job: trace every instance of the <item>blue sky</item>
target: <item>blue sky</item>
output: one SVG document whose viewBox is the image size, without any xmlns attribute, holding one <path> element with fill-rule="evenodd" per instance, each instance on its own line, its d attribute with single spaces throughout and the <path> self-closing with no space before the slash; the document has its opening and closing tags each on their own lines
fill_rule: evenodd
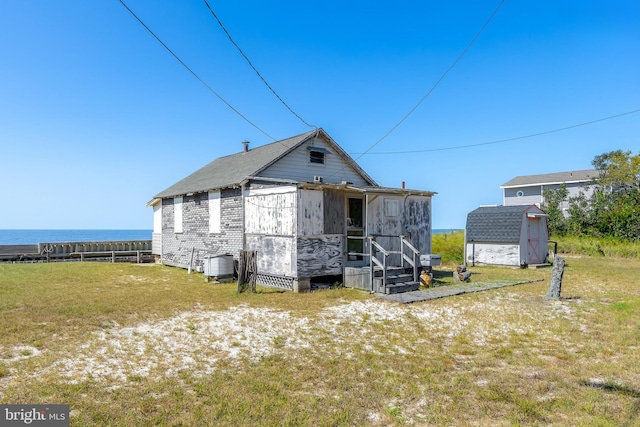
<svg viewBox="0 0 640 427">
<path fill-rule="evenodd" d="M 567 130 L 514 141 L 457 149 L 441 149 L 496 141 L 549 131 L 640 109 L 640 2 L 634 0 L 506 1 L 475 43 L 418 108 L 399 127 L 363 156 L 419 102 L 460 55 L 501 1 L 293 2 L 245 1 L 209 2 L 236 42 L 279 95 L 307 122 L 325 129 L 381 185 L 434 191 L 433 228 L 464 228 L 467 213 L 482 204 L 502 203 L 500 185 L 515 176 L 591 168 L 593 156 L 616 149 L 640 151 L 640 112 Z M 152 211 L 144 205 L 157 193 L 217 157 L 240 151 L 244 139 L 255 147 L 273 140 L 238 116 L 189 73 L 117 1 L 45 1 L 3 0 L 0 4 L 0 184 L 0 228 L 152 228 Z M 201 0 L 126 0 L 127 5 L 205 82 L 264 132 L 279 140 L 310 130 L 274 97 L 235 49 Z"/>
</svg>

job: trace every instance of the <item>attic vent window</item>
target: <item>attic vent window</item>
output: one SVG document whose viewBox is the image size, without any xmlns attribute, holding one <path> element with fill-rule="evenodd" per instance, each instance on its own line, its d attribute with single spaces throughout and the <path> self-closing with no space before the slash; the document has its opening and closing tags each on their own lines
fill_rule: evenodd
<svg viewBox="0 0 640 427">
<path fill-rule="evenodd" d="M 518 190 L 520 191 L 517 191 L 516 195 L 518 196 L 516 197 L 522 197 L 524 196 L 524 192 L 522 190 Z"/>
<path fill-rule="evenodd" d="M 310 151 L 310 155 L 309 159 L 310 163 L 320 164 L 324 164 L 325 162 L 325 153 L 320 151 Z"/>
</svg>

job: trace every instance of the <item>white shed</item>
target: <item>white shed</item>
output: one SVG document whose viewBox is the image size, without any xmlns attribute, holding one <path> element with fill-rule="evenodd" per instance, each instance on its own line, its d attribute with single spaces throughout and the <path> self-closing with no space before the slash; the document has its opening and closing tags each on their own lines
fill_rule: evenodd
<svg viewBox="0 0 640 427">
<path fill-rule="evenodd" d="M 522 206 L 487 206 L 478 208 L 468 214 L 465 233 L 465 260 L 467 264 L 474 265 L 490 264 L 495 265 L 520 266 L 532 264 L 541 264 L 545 262 L 548 254 L 548 237 L 547 216 L 541 209 L 534 205 Z"/>
</svg>

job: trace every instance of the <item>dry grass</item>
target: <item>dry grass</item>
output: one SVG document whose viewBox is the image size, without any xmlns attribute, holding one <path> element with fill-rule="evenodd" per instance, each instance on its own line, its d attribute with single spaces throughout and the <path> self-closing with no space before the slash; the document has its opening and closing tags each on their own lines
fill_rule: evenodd
<svg viewBox="0 0 640 427">
<path fill-rule="evenodd" d="M 482 267 L 474 269 L 473 281 L 510 280 L 544 278 L 541 282 L 409 305 L 384 302 L 359 291 L 340 289 L 299 295 L 263 289 L 257 294 L 236 294 L 234 284 L 206 284 L 201 275 L 164 267 L 123 264 L 76 264 L 0 265 L 0 403 L 70 403 L 73 425 L 516 425 L 636 425 L 640 412 L 640 311 L 639 260 L 584 258 L 567 259 L 562 301 L 544 301 L 551 269 L 527 270 Z M 441 272 L 437 285 L 446 286 L 450 278 Z"/>
</svg>

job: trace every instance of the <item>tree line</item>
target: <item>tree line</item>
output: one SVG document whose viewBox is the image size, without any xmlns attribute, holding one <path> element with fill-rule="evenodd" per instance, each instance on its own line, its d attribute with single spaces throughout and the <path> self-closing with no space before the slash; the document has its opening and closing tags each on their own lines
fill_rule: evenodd
<svg viewBox="0 0 640 427">
<path fill-rule="evenodd" d="M 611 237 L 619 239 L 637 241 L 640 237 L 640 153 L 633 155 L 631 151 L 617 150 L 595 156 L 592 164 L 598 172 L 592 183 L 575 196 L 569 197 L 569 192 L 565 184 L 555 189 L 544 189 L 542 209 L 548 214 L 549 231 L 551 234 L 602 237 Z"/>
</svg>

